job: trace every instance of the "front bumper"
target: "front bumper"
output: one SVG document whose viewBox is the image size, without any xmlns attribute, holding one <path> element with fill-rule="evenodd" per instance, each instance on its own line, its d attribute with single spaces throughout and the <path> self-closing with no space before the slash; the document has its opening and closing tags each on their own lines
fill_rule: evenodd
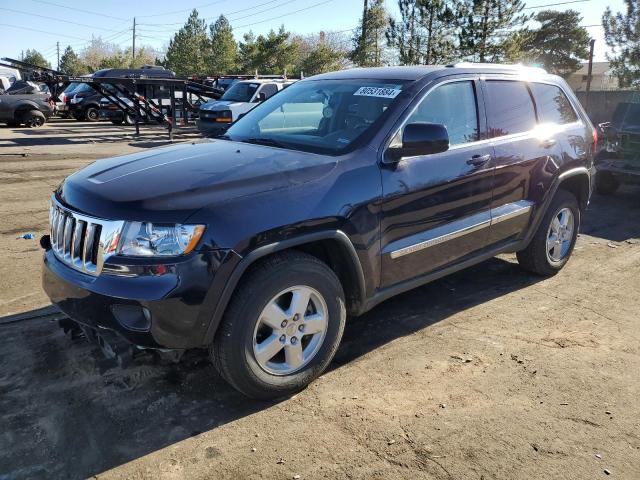
<svg viewBox="0 0 640 480">
<path fill-rule="evenodd" d="M 228 267 L 233 269 L 232 261 L 237 254 L 224 250 L 215 250 L 191 254 L 179 263 L 162 264 L 161 274 L 148 273 L 143 275 L 126 275 L 102 274 L 96 277 L 74 270 L 57 259 L 50 248 L 44 254 L 42 277 L 43 288 L 51 300 L 58 308 L 75 321 L 94 328 L 111 330 L 133 344 L 148 348 L 181 349 L 205 346 L 204 339 L 218 296 L 216 286 L 220 284 L 218 275 L 225 275 Z M 151 325 L 144 329 L 133 329 L 118 318 L 117 313 L 124 310 L 141 312 L 146 309 Z M 141 263 L 134 268 L 145 269 Z"/>
<path fill-rule="evenodd" d="M 199 118 L 196 123 L 199 130 L 203 134 L 215 136 L 224 134 L 229 127 L 230 127 L 231 123 L 224 123 L 216 122 L 212 120 L 208 119 Z"/>
</svg>

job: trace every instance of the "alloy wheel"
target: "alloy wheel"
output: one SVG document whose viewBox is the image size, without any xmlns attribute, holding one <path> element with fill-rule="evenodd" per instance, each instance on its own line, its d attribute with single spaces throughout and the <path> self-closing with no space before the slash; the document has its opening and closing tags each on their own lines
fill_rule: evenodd
<svg viewBox="0 0 640 480">
<path fill-rule="evenodd" d="M 574 214 L 570 209 L 565 207 L 556 213 L 548 229 L 546 245 L 547 257 L 551 263 L 558 263 L 565 259 L 570 250 L 574 232 L 575 224 Z"/>
<path fill-rule="evenodd" d="M 315 356 L 321 347 L 325 337 L 328 325 L 328 309 L 325 301 L 318 291 L 308 286 L 294 286 L 280 292 L 269 301 L 262 311 L 255 326 L 253 337 L 253 351 L 255 359 L 261 368 L 267 372 L 276 375 L 289 375 L 305 367 Z"/>
</svg>

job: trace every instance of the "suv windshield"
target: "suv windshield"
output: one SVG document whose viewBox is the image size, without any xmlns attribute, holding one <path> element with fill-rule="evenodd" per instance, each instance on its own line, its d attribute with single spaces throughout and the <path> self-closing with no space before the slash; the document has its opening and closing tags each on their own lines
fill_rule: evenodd
<svg viewBox="0 0 640 480">
<path fill-rule="evenodd" d="M 221 100 L 239 102 L 249 102 L 257 89 L 261 85 L 258 83 L 250 83 L 238 82 L 233 85 L 222 95 Z"/>
<path fill-rule="evenodd" d="M 313 80 L 298 82 L 254 108 L 228 130 L 224 138 L 253 143 L 262 143 L 270 145 L 319 153 L 337 154 L 344 150 L 368 130 L 381 118 L 400 93 L 406 82 L 359 79 L 347 80 Z"/>
</svg>

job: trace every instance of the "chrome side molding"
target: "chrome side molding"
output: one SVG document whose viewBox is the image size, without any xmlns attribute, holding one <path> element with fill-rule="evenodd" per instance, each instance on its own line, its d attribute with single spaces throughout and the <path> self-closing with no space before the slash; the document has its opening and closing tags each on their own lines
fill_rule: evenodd
<svg viewBox="0 0 640 480">
<path fill-rule="evenodd" d="M 427 239 L 422 241 L 390 252 L 390 258 L 395 259 L 452 240 L 477 231 L 495 224 L 513 219 L 525 214 L 529 214 L 533 207 L 533 202 L 526 200 L 521 200 L 516 202 L 510 203 L 452 222 L 448 224 L 431 230 L 431 235 L 427 230 Z"/>
</svg>

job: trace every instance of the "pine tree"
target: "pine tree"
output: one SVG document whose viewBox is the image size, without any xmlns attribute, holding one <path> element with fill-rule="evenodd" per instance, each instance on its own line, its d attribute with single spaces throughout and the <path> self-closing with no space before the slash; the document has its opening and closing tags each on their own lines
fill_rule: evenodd
<svg viewBox="0 0 640 480">
<path fill-rule="evenodd" d="M 27 49 L 23 58 L 22 62 L 28 63 L 42 67 L 47 68 L 51 68 L 50 64 L 44 57 L 41 53 L 34 49 L 33 50 Z"/>
<path fill-rule="evenodd" d="M 500 62 L 506 57 L 509 44 L 508 39 L 510 35 L 517 34 L 517 29 L 521 27 L 530 19 L 529 15 L 522 14 L 525 5 L 522 0 L 461 0 L 457 15 L 460 27 L 459 34 L 459 51 L 463 58 L 481 62 Z"/>
<path fill-rule="evenodd" d="M 611 53 L 607 53 L 607 58 L 610 62 L 611 67 L 618 79 L 621 87 L 640 87 L 640 7 L 637 0 L 625 0 L 626 6 L 626 12 L 619 12 L 614 15 L 608 6 L 602 18 L 606 43 L 611 49 Z"/>
<path fill-rule="evenodd" d="M 60 59 L 60 67 L 59 69 L 62 73 L 73 76 L 77 76 L 86 73 L 87 69 L 82 63 L 78 55 L 74 51 L 71 46 L 67 46 L 62 55 Z"/>
<path fill-rule="evenodd" d="M 300 39 L 298 42 L 302 51 L 301 58 L 299 62 L 299 70 L 307 76 L 313 75 L 341 69 L 344 57 L 345 57 L 345 52 L 335 45 L 330 43 L 327 39 L 325 32 L 321 32 L 317 37 L 308 37 L 305 39 Z"/>
<path fill-rule="evenodd" d="M 243 35 L 243 41 L 238 43 L 238 64 L 241 72 L 246 74 L 248 73 L 252 73 L 259 67 L 258 62 L 258 47 L 256 43 L 256 38 L 252 31 L 250 31 Z"/>
<path fill-rule="evenodd" d="M 401 16 L 400 21 L 390 18 L 386 34 L 389 46 L 396 48 L 399 53 L 399 60 L 401 64 L 440 64 L 448 62 L 454 58 L 456 18 L 454 9 L 451 0 L 397 0 Z"/>
<path fill-rule="evenodd" d="M 384 0 L 374 0 L 371 5 L 363 14 L 364 17 L 354 34 L 353 41 L 353 49 L 350 55 L 351 60 L 357 65 L 365 67 L 376 66 L 381 66 L 388 63 L 387 54 L 385 50 L 385 31 L 387 27 L 388 17 L 384 5 Z"/>
<path fill-rule="evenodd" d="M 223 74 L 234 73 L 237 69 L 237 64 L 238 46 L 233 36 L 231 25 L 224 15 L 220 15 L 216 22 L 210 26 L 210 32 L 211 42 L 209 68 L 214 73 Z"/>
<path fill-rule="evenodd" d="M 581 60 L 585 60 L 588 56 L 589 34 L 585 28 L 579 26 L 582 21 L 579 12 L 573 10 L 557 11 L 546 10 L 538 13 L 534 18 L 541 26 L 537 29 L 520 32 L 519 52 L 513 60 L 527 60 L 542 64 L 547 71 L 558 75 L 567 76 L 581 68 Z"/>
<path fill-rule="evenodd" d="M 166 64 L 171 70 L 175 71 L 177 75 L 207 75 L 207 61 L 209 46 L 209 41 L 207 35 L 206 24 L 204 20 L 199 19 L 198 12 L 194 9 L 183 27 L 175 34 L 168 47 L 166 57 Z"/>
</svg>

